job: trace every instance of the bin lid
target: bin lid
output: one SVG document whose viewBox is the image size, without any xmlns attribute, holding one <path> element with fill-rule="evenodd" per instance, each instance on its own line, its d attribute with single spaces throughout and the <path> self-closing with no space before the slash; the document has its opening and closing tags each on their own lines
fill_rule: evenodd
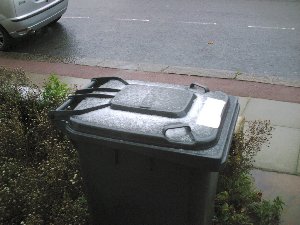
<svg viewBox="0 0 300 225">
<path fill-rule="evenodd" d="M 90 89 L 77 92 L 76 96 L 80 98 L 79 104 L 72 111 L 81 113 L 75 113 L 68 120 L 68 125 L 71 129 L 82 133 L 94 135 L 101 137 L 130 142 L 170 148 L 198 150 L 205 150 L 217 144 L 226 118 L 229 105 L 229 97 L 225 93 L 219 92 L 207 92 L 207 89 L 196 86 L 198 85 L 185 86 L 135 81 L 122 82 L 118 80 L 110 80 Z"/>
<path fill-rule="evenodd" d="M 186 90 L 168 88 L 164 87 L 132 84 L 133 85 L 128 85 L 124 88 L 112 99 L 111 104 L 112 109 L 151 115 L 156 115 L 165 117 L 178 118 L 186 116 L 187 113 L 190 108 L 195 97 L 194 93 Z"/>
</svg>

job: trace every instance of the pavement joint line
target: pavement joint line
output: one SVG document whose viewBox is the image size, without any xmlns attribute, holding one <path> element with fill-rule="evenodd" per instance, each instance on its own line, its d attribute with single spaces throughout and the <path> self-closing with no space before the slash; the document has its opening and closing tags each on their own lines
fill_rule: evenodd
<svg viewBox="0 0 300 225">
<path fill-rule="evenodd" d="M 166 67 L 161 69 L 160 72 L 162 73 L 168 69 L 169 67 L 170 69 L 170 66 L 166 66 Z"/>
<path fill-rule="evenodd" d="M 240 111 L 241 115 L 243 115 L 249 103 L 252 98 L 250 97 L 246 97 L 247 101 L 245 106 L 242 112 L 241 113 Z M 247 121 L 246 118 L 245 116 L 245 121 Z"/>
<path fill-rule="evenodd" d="M 273 124 L 271 123 L 271 124 L 272 127 L 277 126 L 275 127 L 282 128 L 286 128 L 291 129 L 300 130 L 300 128 L 285 126 Z M 245 118 L 245 122 L 250 122 L 255 120 L 247 120 L 247 118 Z M 267 99 L 262 99 L 265 100 L 269 101 L 273 101 L 275 100 Z M 248 101 L 247 104 L 245 107 L 244 112 L 248 104 Z M 261 119 L 261 121 L 263 121 L 266 119 Z M 270 120 L 270 122 L 273 122 L 271 120 Z M 251 99 L 253 99 L 252 97 Z"/>
<path fill-rule="evenodd" d="M 273 169 L 270 169 L 258 167 L 253 166 L 252 169 L 256 169 L 267 172 L 274 172 L 280 174 L 285 174 L 292 175 L 300 177 L 300 173 L 295 172 L 297 173 L 285 172 Z"/>
<path fill-rule="evenodd" d="M 101 67 L 101 64 L 106 60 L 102 59 L 97 63 L 97 67 Z"/>
<path fill-rule="evenodd" d="M 234 75 L 235 75 L 233 79 L 237 80 L 239 79 L 237 79 L 239 75 L 241 75 L 243 74 L 239 71 L 235 72 Z"/>
<path fill-rule="evenodd" d="M 283 85 L 283 86 L 299 88 L 300 86 L 300 81 L 294 81 L 290 80 L 284 81 L 285 80 L 273 81 L 275 80 L 268 81 L 263 78 L 265 78 L 269 76 L 267 75 L 265 75 L 261 77 L 259 76 L 255 77 L 254 78 L 252 74 L 241 73 L 241 74 L 237 76 L 235 80 L 242 81 L 254 82 L 259 83 L 265 84 L 278 85 Z M 251 79 L 249 79 L 241 77 L 239 77 L 243 75 L 251 75 L 249 76 L 253 78 Z M 268 75 L 271 77 L 272 75 Z"/>
<path fill-rule="evenodd" d="M 271 125 L 271 126 L 275 127 L 275 126 L 279 128 L 285 128 L 299 130 L 300 132 L 300 128 L 285 126 L 273 124 L 271 123 Z M 250 122 L 255 120 L 246 120 L 246 122 Z M 269 100 L 267 99 L 262 99 L 265 100 Z M 273 101 L 275 100 L 271 100 L 269 101 Z M 273 122 L 271 120 L 270 120 L 270 122 Z"/>
<path fill-rule="evenodd" d="M 193 74 L 177 73 L 171 73 L 173 74 L 187 76 L 198 77 L 209 78 L 213 78 L 227 80 L 233 80 L 240 81 L 238 80 L 237 80 L 231 77 L 213 76 L 211 76 L 205 73 L 206 74 L 201 75 Z M 246 81 L 249 82 L 253 82 L 260 83 L 262 82 L 250 81 Z M 269 83 L 264 83 L 267 84 Z"/>
<path fill-rule="evenodd" d="M 300 175 L 300 171 L 298 171 L 298 168 L 300 168 L 299 166 L 300 158 L 300 144 L 299 146 L 298 157 L 296 165 L 296 174 Z"/>
</svg>

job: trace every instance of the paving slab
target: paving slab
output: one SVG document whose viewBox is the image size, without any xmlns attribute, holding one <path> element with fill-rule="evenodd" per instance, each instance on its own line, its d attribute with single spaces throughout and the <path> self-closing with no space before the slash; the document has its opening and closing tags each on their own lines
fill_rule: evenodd
<svg viewBox="0 0 300 225">
<path fill-rule="evenodd" d="M 285 202 L 283 213 L 281 219 L 281 225 L 299 225 L 300 217 L 300 176 L 297 176 L 272 172 L 269 172 L 257 170 L 252 170 L 252 176 L 254 177 L 256 186 L 258 189 L 262 191 L 264 199 L 272 200 L 278 196 Z"/>
<path fill-rule="evenodd" d="M 271 120 L 272 125 L 281 126 L 300 129 L 300 104 L 286 102 L 282 102 L 270 100 L 251 98 L 245 110 L 244 115 L 247 121 L 254 120 Z"/>
<path fill-rule="evenodd" d="M 265 144 L 255 158 L 254 166 L 257 168 L 273 171 L 283 172 L 285 173 L 296 174 L 297 170 L 300 142 L 300 129 L 291 128 L 276 126 L 274 126 L 274 130 L 272 132 L 272 136 L 269 147 Z"/>
</svg>

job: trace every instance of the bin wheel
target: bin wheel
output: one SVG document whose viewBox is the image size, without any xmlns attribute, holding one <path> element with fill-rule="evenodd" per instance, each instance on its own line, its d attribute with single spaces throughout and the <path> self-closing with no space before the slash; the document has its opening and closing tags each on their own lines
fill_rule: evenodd
<svg viewBox="0 0 300 225">
<path fill-rule="evenodd" d="M 11 38 L 4 28 L 3 29 L 0 25 L 0 51 L 5 51 L 9 49 L 11 42 Z"/>
</svg>

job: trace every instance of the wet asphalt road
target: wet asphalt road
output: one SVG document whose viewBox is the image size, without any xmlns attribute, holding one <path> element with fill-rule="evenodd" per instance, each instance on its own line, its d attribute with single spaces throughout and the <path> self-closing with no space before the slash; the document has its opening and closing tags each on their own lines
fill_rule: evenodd
<svg viewBox="0 0 300 225">
<path fill-rule="evenodd" d="M 300 79 L 300 0 L 184 0 L 106 0 L 91 0 L 87 1 L 77 0 L 70 0 L 68 11 L 56 26 L 47 27 L 40 31 L 36 35 L 24 38 L 16 43 L 12 50 L 14 52 L 38 54 L 70 59 L 83 58 L 90 58 L 98 60 L 126 61 L 134 63 L 165 64 L 163 65 L 196 67 L 227 70 L 258 74 L 278 75 L 282 78 Z"/>
</svg>

